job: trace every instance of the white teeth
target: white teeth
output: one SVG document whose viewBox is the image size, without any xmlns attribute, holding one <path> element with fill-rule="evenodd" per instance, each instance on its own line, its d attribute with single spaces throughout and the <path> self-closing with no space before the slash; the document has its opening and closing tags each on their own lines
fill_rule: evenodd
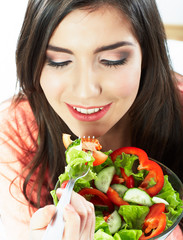
<svg viewBox="0 0 183 240">
<path fill-rule="evenodd" d="M 87 112 L 89 114 L 91 114 L 95 112 L 95 109 L 88 109 Z"/>
<path fill-rule="evenodd" d="M 73 107 L 75 110 L 81 113 L 86 114 L 90 114 L 95 113 L 103 109 L 103 107 L 99 108 L 86 109 L 82 108 Z"/>
</svg>

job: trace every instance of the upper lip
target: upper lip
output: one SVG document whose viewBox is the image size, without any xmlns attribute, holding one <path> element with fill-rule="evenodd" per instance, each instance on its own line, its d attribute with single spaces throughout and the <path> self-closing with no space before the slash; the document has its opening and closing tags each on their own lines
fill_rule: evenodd
<svg viewBox="0 0 183 240">
<path fill-rule="evenodd" d="M 72 107 L 86 109 L 100 108 L 102 108 L 110 104 L 112 103 L 110 103 L 106 104 L 97 106 L 86 106 L 78 105 L 68 104 L 68 103 L 66 104 Z"/>
</svg>

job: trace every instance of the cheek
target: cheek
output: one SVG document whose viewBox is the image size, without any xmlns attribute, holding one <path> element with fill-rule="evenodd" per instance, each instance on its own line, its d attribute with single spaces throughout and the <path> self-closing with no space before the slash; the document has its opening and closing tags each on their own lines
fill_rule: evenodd
<svg viewBox="0 0 183 240">
<path fill-rule="evenodd" d="M 45 67 L 42 72 L 40 80 L 40 83 L 43 91 L 48 99 L 51 98 L 60 98 L 60 96 L 64 91 L 64 81 L 62 81 L 59 75 L 52 71 L 51 71 Z"/>
<path fill-rule="evenodd" d="M 118 72 L 118 74 L 114 77 L 113 78 L 113 86 L 112 88 L 114 94 L 115 92 L 116 97 L 121 98 L 126 98 L 133 95 L 133 96 L 137 94 L 139 86 L 140 81 L 141 71 L 140 69 L 132 69 L 134 70 L 130 70 Z"/>
</svg>

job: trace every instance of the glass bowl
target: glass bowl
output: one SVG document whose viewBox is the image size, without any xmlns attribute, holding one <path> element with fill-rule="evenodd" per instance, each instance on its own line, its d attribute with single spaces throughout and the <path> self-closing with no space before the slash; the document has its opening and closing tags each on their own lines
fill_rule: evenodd
<svg viewBox="0 0 183 240">
<path fill-rule="evenodd" d="M 176 190 L 180 194 L 180 198 L 183 199 L 183 184 L 176 174 L 171 170 L 163 164 L 153 159 L 151 159 L 160 165 L 163 171 L 164 175 L 168 175 L 168 179 L 175 191 Z M 151 240 L 163 240 L 167 238 L 174 229 L 179 223 L 183 217 L 183 210 L 182 212 L 177 219 L 173 224 L 173 225 L 166 230 L 162 233 L 158 235 L 155 237 L 148 239 Z"/>
</svg>

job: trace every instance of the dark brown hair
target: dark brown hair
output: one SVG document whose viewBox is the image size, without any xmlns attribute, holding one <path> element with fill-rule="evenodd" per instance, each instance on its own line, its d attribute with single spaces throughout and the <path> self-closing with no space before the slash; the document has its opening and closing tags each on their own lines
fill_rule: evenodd
<svg viewBox="0 0 183 240">
<path fill-rule="evenodd" d="M 45 54 L 50 37 L 62 19 L 69 13 L 75 9 L 87 9 L 92 11 L 105 4 L 111 5 L 119 9 L 131 21 L 132 30 L 140 44 L 143 55 L 143 63 L 141 80 L 138 95 L 130 111 L 132 131 L 132 145 L 139 147 L 147 151 L 148 155 L 153 158 L 163 162 L 174 170 L 181 178 L 181 160 L 183 156 L 182 146 L 183 142 L 180 106 L 171 73 L 170 63 L 167 54 L 165 32 L 154 0 L 49 0 L 29 0 L 28 6 L 18 43 L 16 55 L 17 69 L 17 75 L 21 90 L 17 99 L 19 102 L 25 95 L 28 100 L 35 116 L 39 131 L 39 146 L 37 152 L 30 163 L 31 169 L 25 180 L 23 191 L 28 200 L 27 186 L 31 178 L 35 173 L 37 168 L 40 167 L 40 173 L 35 180 L 38 185 L 37 200 L 31 203 L 38 207 L 40 206 L 40 200 L 41 188 L 45 179 L 46 169 L 49 169 L 50 178 L 47 184 L 48 194 L 48 198 L 45 202 L 45 204 L 50 201 L 49 194 L 50 186 L 55 184 L 58 177 L 64 170 L 65 165 L 64 150 L 61 137 L 63 132 L 71 134 L 72 138 L 76 137 L 50 106 L 40 86 L 40 75 L 45 62 Z"/>
</svg>

